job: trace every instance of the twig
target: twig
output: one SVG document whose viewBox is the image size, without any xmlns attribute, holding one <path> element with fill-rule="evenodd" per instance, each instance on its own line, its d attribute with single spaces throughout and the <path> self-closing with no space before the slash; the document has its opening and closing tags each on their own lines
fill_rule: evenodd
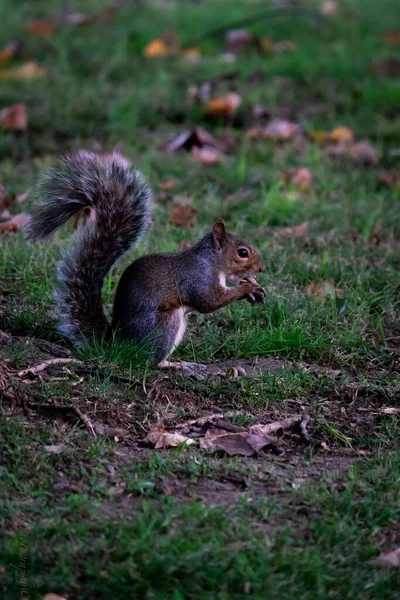
<svg viewBox="0 0 400 600">
<path fill-rule="evenodd" d="M 78 416 L 79 420 L 81 420 L 92 436 L 96 438 L 97 436 L 94 425 L 93 424 L 89 417 L 76 406 L 59 404 L 53 404 L 41 403 L 39 404 L 31 402 L 27 402 L 28 407 L 34 410 L 43 409 L 51 411 L 60 411 L 74 413 Z"/>
<path fill-rule="evenodd" d="M 19 377 L 23 377 L 29 374 L 36 374 L 44 370 L 53 365 L 59 364 L 63 365 L 70 364 L 76 364 L 81 365 L 83 362 L 73 358 L 52 358 L 54 359 L 49 359 L 37 365 L 32 366 L 19 372 L 18 375 Z"/>
<path fill-rule="evenodd" d="M 96 438 L 97 436 L 94 426 L 89 417 L 84 413 L 76 406 L 72 407 L 74 411 L 79 417 L 81 419 L 85 426 L 93 437 Z"/>
<path fill-rule="evenodd" d="M 273 422 L 268 424 L 255 424 L 250 427 L 250 431 L 254 433 L 259 433 L 263 435 L 269 435 L 277 432 L 280 430 L 287 429 L 291 427 L 302 420 L 300 415 L 294 415 L 284 419 Z"/>
</svg>

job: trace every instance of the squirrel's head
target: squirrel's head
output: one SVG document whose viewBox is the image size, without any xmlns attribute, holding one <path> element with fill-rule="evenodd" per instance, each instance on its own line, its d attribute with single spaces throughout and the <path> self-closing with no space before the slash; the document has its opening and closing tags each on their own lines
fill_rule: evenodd
<svg viewBox="0 0 400 600">
<path fill-rule="evenodd" d="M 220 255 L 221 271 L 231 283 L 239 283 L 241 279 L 247 279 L 255 283 L 255 277 L 264 270 L 261 256 L 257 249 L 244 240 L 237 237 L 231 234 L 227 233 L 225 223 L 222 219 L 218 219 L 215 224 L 211 233 L 213 247 L 217 254 Z"/>
</svg>

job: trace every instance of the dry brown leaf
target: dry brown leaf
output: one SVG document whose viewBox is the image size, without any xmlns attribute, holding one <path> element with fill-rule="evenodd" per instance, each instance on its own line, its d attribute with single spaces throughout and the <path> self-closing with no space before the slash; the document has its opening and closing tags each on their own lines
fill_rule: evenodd
<svg viewBox="0 0 400 600">
<path fill-rule="evenodd" d="M 201 148 L 194 146 L 191 151 L 191 155 L 198 161 L 205 165 L 212 165 L 219 164 L 224 161 L 225 157 L 223 153 L 218 150 L 214 148 L 205 146 Z"/>
<path fill-rule="evenodd" d="M 169 219 L 171 223 L 177 226 L 184 227 L 190 227 L 194 225 L 196 221 L 198 212 L 196 209 L 190 206 L 175 206 L 170 213 Z"/>
<path fill-rule="evenodd" d="M 0 223 L 0 233 L 9 232 L 14 232 L 22 230 L 29 220 L 30 216 L 26 213 L 22 212 L 23 213 L 19 213 L 8 220 Z"/>
<path fill-rule="evenodd" d="M 200 446 L 202 449 L 220 453 L 225 453 L 229 455 L 239 455 L 252 456 L 258 453 L 268 446 L 274 446 L 277 442 L 277 438 L 273 436 L 261 435 L 245 432 L 229 433 L 220 429 L 209 429 L 206 433 L 204 438 L 200 439 Z"/>
<path fill-rule="evenodd" d="M 389 30 L 391 31 L 387 31 L 383 32 L 382 37 L 385 42 L 390 45 L 395 46 L 399 46 L 400 44 L 400 30 Z"/>
<path fill-rule="evenodd" d="M 300 131 L 300 129 L 298 125 L 290 121 L 278 119 L 274 119 L 267 125 L 263 127 L 253 127 L 247 131 L 247 137 L 251 139 L 258 138 L 272 139 L 282 141 L 291 139 L 298 135 Z"/>
<path fill-rule="evenodd" d="M 4 64 L 10 60 L 11 58 L 15 57 L 18 51 L 19 45 L 20 44 L 14 43 L 9 43 L 4 49 L 0 51 L 0 66 Z"/>
<path fill-rule="evenodd" d="M 311 187 L 312 181 L 312 175 L 308 168 L 298 168 L 288 172 L 284 174 L 284 179 L 286 183 L 292 184 L 300 191 L 305 193 L 309 192 Z"/>
<path fill-rule="evenodd" d="M 191 131 L 186 131 L 181 134 L 166 147 L 166 150 L 170 152 L 182 149 L 189 151 L 194 147 L 212 147 L 222 151 L 224 149 L 224 145 L 213 137 L 213 136 L 201 127 L 194 127 Z"/>
<path fill-rule="evenodd" d="M 36 78 L 44 78 L 47 74 L 47 70 L 44 68 L 39 66 L 36 61 L 30 61 L 18 67 L 11 69 L 4 70 L 0 70 L 0 80 L 21 81 L 25 81 L 30 80 Z"/>
<path fill-rule="evenodd" d="M 320 298 L 322 300 L 328 297 L 333 298 L 339 298 L 343 296 L 344 290 L 343 288 L 337 287 L 335 286 L 335 282 L 330 278 L 316 282 L 312 282 L 306 287 L 306 291 L 307 295 Z"/>
<path fill-rule="evenodd" d="M 296 226 L 290 227 L 276 227 L 273 231 L 280 237 L 296 238 L 300 238 L 305 237 L 308 233 L 309 222 L 307 221 Z"/>
<path fill-rule="evenodd" d="M 196 444 L 195 440 L 192 439 L 177 433 L 171 433 L 161 429 L 162 428 L 155 428 L 145 437 L 144 441 L 152 445 L 156 449 L 164 448 L 169 447 L 177 447 L 181 445 L 187 445 Z"/>
<path fill-rule="evenodd" d="M 267 435 L 274 434 L 281 430 L 289 428 L 301 421 L 302 417 L 301 415 L 292 415 L 281 420 L 275 421 L 271 423 L 267 424 L 255 424 L 250 426 L 249 430 L 253 433 L 263 435 Z"/>
<path fill-rule="evenodd" d="M 379 182 L 384 185 L 390 186 L 391 187 L 400 188 L 400 170 L 392 173 L 388 171 L 382 171 L 379 176 Z"/>
<path fill-rule="evenodd" d="M 206 112 L 214 116 L 219 116 L 224 117 L 232 115 L 236 112 L 239 107 L 241 103 L 241 99 L 240 95 L 234 92 L 232 92 L 222 96 L 216 97 L 208 102 L 206 106 Z"/>
<path fill-rule="evenodd" d="M 43 600 L 67 600 L 66 598 L 61 596 L 57 594 L 51 593 L 47 593 L 43 598 Z"/>
<path fill-rule="evenodd" d="M 372 71 L 374 75 L 394 78 L 400 77 L 400 59 L 396 57 L 390 57 L 388 59 L 373 63 L 372 67 Z"/>
<path fill-rule="evenodd" d="M 351 159 L 354 163 L 365 165 L 370 165 L 378 163 L 378 154 L 374 146 L 367 140 L 363 140 L 358 142 L 351 145 L 349 149 L 349 155 Z"/>
<path fill-rule="evenodd" d="M 53 36 L 57 29 L 55 23 L 42 19 L 35 19 L 26 25 L 26 30 L 33 35 L 41 38 L 48 39 Z"/>
<path fill-rule="evenodd" d="M 384 566 L 395 568 L 400 568 L 400 547 L 388 552 L 381 552 L 374 561 Z"/>
<path fill-rule="evenodd" d="M 27 127 L 28 119 L 27 120 L 26 104 L 20 103 L 4 109 L 0 110 L 0 127 L 6 130 L 24 131 Z"/>
<path fill-rule="evenodd" d="M 242 52 L 251 48 L 255 41 L 253 34 L 249 30 L 245 29 L 238 30 L 234 30 L 228 31 L 225 38 L 225 42 L 226 48 L 228 52 L 237 53 Z"/>
<path fill-rule="evenodd" d="M 350 128 L 343 126 L 338 126 L 329 133 L 326 140 L 333 144 L 337 144 L 344 143 L 342 144 L 352 143 L 354 139 L 354 132 Z"/>
</svg>

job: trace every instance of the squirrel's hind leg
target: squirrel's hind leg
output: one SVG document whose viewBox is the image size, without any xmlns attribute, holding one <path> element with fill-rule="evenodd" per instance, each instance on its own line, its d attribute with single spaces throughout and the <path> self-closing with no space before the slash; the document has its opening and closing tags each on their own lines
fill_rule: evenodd
<svg viewBox="0 0 400 600">
<path fill-rule="evenodd" d="M 156 360 L 156 367 L 166 369 L 172 368 L 186 371 L 191 374 L 205 368 L 205 366 L 200 364 L 183 361 L 169 361 L 170 357 L 182 340 L 186 329 L 186 318 L 184 308 L 180 308 L 168 313 L 162 313 L 159 323 L 160 334 L 157 341 L 155 356 Z"/>
</svg>

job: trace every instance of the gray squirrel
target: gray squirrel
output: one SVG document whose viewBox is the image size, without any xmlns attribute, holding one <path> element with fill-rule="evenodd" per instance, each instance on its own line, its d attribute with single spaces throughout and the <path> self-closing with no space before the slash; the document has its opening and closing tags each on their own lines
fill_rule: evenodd
<svg viewBox="0 0 400 600">
<path fill-rule="evenodd" d="M 191 363 L 171 362 L 169 357 L 182 340 L 186 327 L 186 315 L 191 312 L 210 313 L 237 300 L 246 299 L 252 304 L 264 301 L 265 290 L 259 286 L 255 278 L 263 269 L 261 254 L 249 243 L 227 232 L 224 220 L 218 219 L 212 230 L 193 247 L 183 252 L 155 254 L 140 257 L 126 268 L 119 281 L 115 297 L 111 324 L 106 320 L 101 295 L 104 279 L 115 262 L 138 243 L 150 225 L 152 194 L 141 172 L 131 168 L 129 161 L 117 153 L 102 155 L 84 150 L 63 157 L 57 166 L 50 168 L 40 181 L 39 189 L 42 199 L 37 205 L 28 225 L 27 235 L 30 240 L 45 239 L 88 206 L 94 215 L 75 231 L 70 246 L 64 253 L 58 269 L 58 286 L 55 293 L 59 330 L 77 347 L 94 336 L 109 338 L 116 332 L 120 339 L 150 343 L 152 363 L 160 367 L 190 368 Z M 226 284 L 227 280 L 235 286 L 229 288 Z"/>
</svg>

